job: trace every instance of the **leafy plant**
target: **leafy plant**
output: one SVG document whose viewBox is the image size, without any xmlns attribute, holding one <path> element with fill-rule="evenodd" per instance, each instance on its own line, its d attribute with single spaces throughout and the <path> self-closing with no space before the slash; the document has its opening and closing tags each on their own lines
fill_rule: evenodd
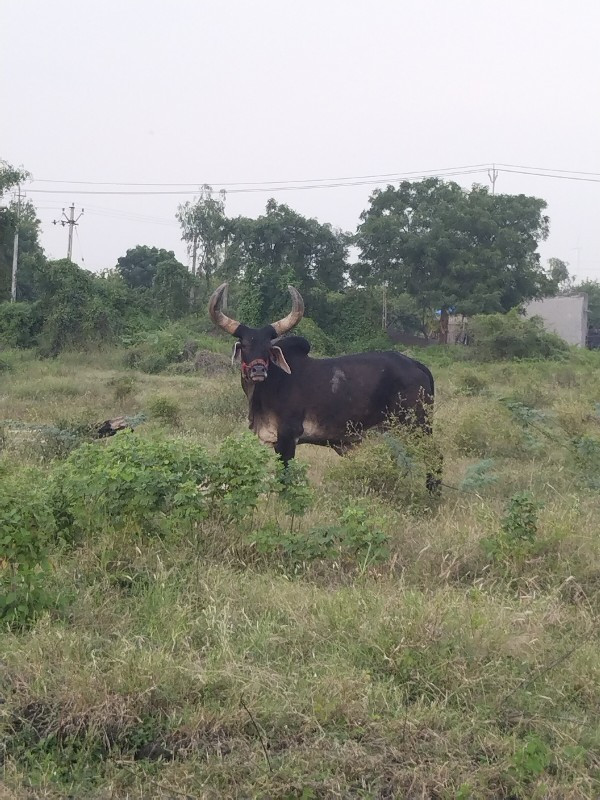
<svg viewBox="0 0 600 800">
<path fill-rule="evenodd" d="M 130 375 L 119 375 L 108 381 L 108 386 L 112 388 L 115 401 L 117 402 L 121 402 L 131 395 L 134 391 L 136 382 L 134 377 Z"/>
<path fill-rule="evenodd" d="M 210 493 L 214 504 L 223 515 L 236 519 L 241 519 L 257 506 L 261 495 L 269 493 L 275 488 L 281 471 L 281 464 L 275 457 L 272 451 L 265 447 L 250 432 L 238 437 L 228 436 L 221 445 L 212 470 Z"/>
<path fill-rule="evenodd" d="M 500 561 L 522 560 L 533 552 L 537 541 L 538 527 L 538 512 L 541 506 L 532 496 L 530 492 L 521 492 L 513 495 L 510 499 L 498 533 L 493 537 L 483 540 L 482 544 L 488 556 Z"/>
<path fill-rule="evenodd" d="M 530 734 L 527 738 L 523 746 L 516 750 L 513 756 L 510 771 L 517 779 L 524 783 L 528 783 L 536 779 L 547 769 L 551 762 L 552 758 L 552 752 L 549 746 L 538 736 L 534 734 Z"/>
<path fill-rule="evenodd" d="M 462 480 L 459 485 L 459 489 L 465 491 L 476 491 L 491 485 L 497 481 L 498 476 L 492 472 L 495 463 L 493 459 L 484 459 L 473 464 L 469 465 Z"/>
<path fill-rule="evenodd" d="M 175 400 L 165 395 L 158 395 L 148 400 L 148 408 L 151 415 L 158 418 L 168 424 L 176 426 L 180 423 L 180 406 Z"/>
<path fill-rule="evenodd" d="M 597 437 L 590 435 L 583 435 L 572 440 L 574 460 L 577 469 L 584 478 L 585 485 L 589 488 L 594 489 L 600 488 L 600 441 Z"/>
<path fill-rule="evenodd" d="M 474 316 L 469 323 L 469 329 L 474 341 L 471 352 L 475 358 L 485 361 L 494 361 L 512 359 L 523 359 L 542 358 L 555 360 L 564 358 L 568 352 L 568 344 L 558 336 L 545 330 L 542 319 L 536 317 L 526 318 L 520 315 L 515 308 L 505 314 L 483 314 Z"/>
<path fill-rule="evenodd" d="M 211 477 L 212 461 L 203 447 L 185 441 L 144 439 L 133 433 L 123 432 L 112 438 L 103 445 L 96 443 L 85 444 L 73 452 L 55 473 L 53 481 L 53 502 L 63 518 L 71 519 L 74 527 L 81 532 L 102 518 L 114 525 L 128 522 L 138 526 L 150 521 L 157 515 L 176 514 L 183 510 L 184 517 L 202 518 L 208 514 L 207 496 L 199 487 Z M 185 489 L 186 503 L 182 503 L 181 493 Z"/>
<path fill-rule="evenodd" d="M 295 566 L 320 559 L 347 558 L 360 561 L 363 567 L 386 560 L 389 555 L 389 536 L 381 529 L 381 520 L 373 517 L 369 507 L 363 504 L 352 504 L 342 511 L 339 525 L 319 526 L 295 534 L 282 532 L 276 524 L 266 525 L 251 535 L 250 541 L 260 553 L 281 558 Z"/>
<path fill-rule="evenodd" d="M 280 483 L 280 497 L 283 501 L 289 513 L 292 517 L 302 515 L 309 509 L 313 501 L 313 493 L 309 485 L 307 475 L 308 465 L 295 459 L 290 461 L 286 469 L 282 471 Z"/>
<path fill-rule="evenodd" d="M 38 474 L 32 471 L 15 475 L 11 478 L 4 477 L 0 485 L 0 620 L 12 625 L 23 625 L 54 603 L 54 598 L 46 589 L 50 568 L 48 560 L 49 542 L 55 531 L 55 522 Z"/>
</svg>

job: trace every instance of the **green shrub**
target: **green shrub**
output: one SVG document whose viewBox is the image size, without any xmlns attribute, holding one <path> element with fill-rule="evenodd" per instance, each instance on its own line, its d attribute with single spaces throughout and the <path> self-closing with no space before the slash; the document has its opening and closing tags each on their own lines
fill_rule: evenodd
<svg viewBox="0 0 600 800">
<path fill-rule="evenodd" d="M 132 394 L 135 388 L 135 378 L 130 375 L 119 375 L 109 380 L 108 386 L 113 389 L 113 395 L 116 402 L 120 403 Z"/>
<path fill-rule="evenodd" d="M 487 555 L 494 559 L 502 562 L 521 561 L 533 552 L 537 543 L 538 529 L 538 512 L 541 506 L 532 496 L 530 492 L 520 492 L 510 498 L 506 511 L 501 523 L 501 530 L 494 536 L 482 541 L 482 545 Z"/>
<path fill-rule="evenodd" d="M 0 344 L 9 347 L 32 347 L 35 343 L 35 338 L 39 330 L 41 320 L 37 304 L 20 302 L 16 303 L 5 302 L 0 304 Z"/>
<path fill-rule="evenodd" d="M 170 425 L 177 426 L 180 421 L 180 406 L 175 400 L 165 395 L 158 395 L 148 399 L 148 409 L 151 415 Z"/>
<path fill-rule="evenodd" d="M 55 523 L 43 482 L 37 473 L 23 472 L 9 477 L 4 475 L 0 484 L 0 620 L 11 625 L 22 625 L 36 617 L 39 613 L 53 605 L 54 599 L 46 588 L 50 568 L 48 560 L 49 543 L 56 530 Z"/>
<path fill-rule="evenodd" d="M 261 444 L 255 436 L 249 432 L 236 437 L 230 436 L 224 440 L 216 457 L 211 477 L 212 483 L 210 490 L 213 505 L 221 515 L 235 519 L 242 519 L 258 505 L 259 497 L 278 488 L 281 469 L 281 463 L 275 456 L 273 451 Z"/>
<path fill-rule="evenodd" d="M 137 368 L 149 374 L 156 374 L 166 369 L 168 365 L 176 362 L 180 359 L 186 339 L 189 338 L 185 330 L 173 325 L 168 327 L 140 334 L 132 344 L 131 348 L 124 354 L 124 364 L 129 367 Z"/>
<path fill-rule="evenodd" d="M 573 458 L 576 469 L 582 477 L 584 485 L 592 489 L 600 489 L 600 438 L 590 435 L 582 435 L 572 440 Z"/>
<path fill-rule="evenodd" d="M 374 516 L 371 509 L 363 504 L 351 504 L 342 511 L 338 525 L 314 527 L 308 530 L 295 533 L 281 531 L 277 525 L 270 524 L 253 533 L 249 540 L 259 553 L 287 562 L 295 567 L 312 561 L 326 559 L 349 559 L 359 561 L 364 569 L 372 564 L 383 561 L 389 557 L 389 537 L 382 529 L 382 521 Z"/>
<path fill-rule="evenodd" d="M 412 507 L 429 506 L 431 499 L 426 487 L 426 473 L 435 470 L 440 458 L 436 440 L 418 430 L 414 430 L 394 419 L 390 419 L 383 434 L 373 431 L 367 433 L 362 443 L 353 449 L 328 471 L 328 477 L 342 492 L 353 496 L 377 494 L 393 504 Z"/>
<path fill-rule="evenodd" d="M 248 519 L 263 494 L 282 492 L 290 513 L 300 514 L 307 506 L 305 473 L 298 468 L 282 490 L 280 461 L 250 433 L 226 438 L 216 453 L 211 454 L 200 445 L 182 439 L 148 440 L 130 432 L 122 432 L 104 443 L 85 444 L 74 451 L 54 473 L 52 484 L 52 504 L 58 519 L 62 521 L 65 537 L 71 539 L 100 523 L 118 527 L 131 526 L 149 529 L 154 525 L 165 528 L 181 520 L 198 521 L 212 515 L 225 519 Z"/>
<path fill-rule="evenodd" d="M 118 526 L 130 522 L 136 526 L 151 522 L 156 515 L 176 514 L 183 507 L 185 517 L 203 518 L 208 512 L 207 497 L 200 487 L 210 476 L 211 461 L 204 448 L 187 442 L 174 440 L 154 441 L 142 438 L 133 433 L 123 432 L 105 442 L 84 444 L 72 453 L 53 476 L 53 501 L 62 518 L 72 520 L 70 536 L 96 527 L 99 519 Z"/>
<path fill-rule="evenodd" d="M 482 361 L 492 361 L 512 359 L 534 359 L 539 358 L 560 359 L 565 357 L 569 349 L 567 343 L 555 334 L 544 330 L 543 321 L 538 317 L 525 318 L 515 308 L 506 314 L 475 315 L 469 322 L 469 331 L 473 340 L 471 355 Z"/>
<path fill-rule="evenodd" d="M 468 396 L 475 396 L 484 393 L 488 386 L 488 382 L 475 372 L 465 372 L 457 377 L 457 385 L 461 394 Z"/>
</svg>

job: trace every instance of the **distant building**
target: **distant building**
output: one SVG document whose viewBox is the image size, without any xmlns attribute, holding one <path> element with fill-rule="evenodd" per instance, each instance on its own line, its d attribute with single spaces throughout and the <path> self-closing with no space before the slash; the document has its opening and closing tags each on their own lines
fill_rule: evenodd
<svg viewBox="0 0 600 800">
<path fill-rule="evenodd" d="M 551 297 L 532 301 L 526 305 L 525 310 L 526 317 L 538 316 L 543 319 L 545 329 L 555 333 L 570 344 L 585 347 L 588 330 L 588 299 L 587 294 L 582 293 L 577 295 Z"/>
<path fill-rule="evenodd" d="M 585 347 L 588 339 L 588 294 L 583 293 L 575 295 L 551 297 L 532 301 L 525 306 L 525 317 L 539 316 L 543 321 L 545 329 L 558 335 L 569 344 L 578 346 Z M 467 344 L 469 340 L 468 335 L 468 318 L 461 315 L 451 315 L 449 319 L 448 336 L 448 343 Z M 589 346 L 600 346 L 600 336 L 599 343 L 595 344 L 590 336 Z"/>
</svg>

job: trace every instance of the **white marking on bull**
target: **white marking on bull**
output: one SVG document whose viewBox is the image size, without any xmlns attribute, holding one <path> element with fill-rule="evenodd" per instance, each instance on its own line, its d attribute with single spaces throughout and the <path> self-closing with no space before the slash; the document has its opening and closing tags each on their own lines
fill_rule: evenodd
<svg viewBox="0 0 600 800">
<path fill-rule="evenodd" d="M 265 416 L 254 420 L 251 428 L 263 444 L 273 445 L 277 442 L 278 436 L 278 432 L 277 421 L 274 416 Z"/>
<path fill-rule="evenodd" d="M 340 369 L 336 367 L 334 370 L 333 375 L 331 381 L 331 387 L 332 393 L 336 393 L 340 386 L 341 381 L 346 379 L 345 373 Z"/>
<path fill-rule="evenodd" d="M 311 438 L 321 438 L 322 434 L 321 429 L 319 425 L 316 421 L 310 419 L 306 419 L 303 424 L 303 436 Z"/>
</svg>

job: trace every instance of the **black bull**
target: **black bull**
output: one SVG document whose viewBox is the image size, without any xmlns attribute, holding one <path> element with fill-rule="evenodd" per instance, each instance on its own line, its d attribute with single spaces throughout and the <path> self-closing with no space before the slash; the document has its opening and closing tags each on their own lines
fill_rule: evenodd
<svg viewBox="0 0 600 800">
<path fill-rule="evenodd" d="M 311 444 L 331 447 L 341 455 L 359 441 L 363 431 L 381 426 L 391 417 L 430 434 L 434 392 L 434 379 L 428 368 L 414 359 L 393 351 L 372 352 L 320 359 L 309 357 L 310 345 L 306 339 L 296 336 L 280 337 L 300 321 L 304 310 L 302 298 L 293 287 L 289 287 L 293 302 L 292 312 L 282 320 L 259 329 L 251 328 L 228 317 L 217 309 L 227 285 L 223 283 L 210 298 L 209 311 L 214 322 L 239 340 L 234 346 L 234 358 L 240 357 L 242 365 L 242 386 L 249 402 L 249 426 L 262 442 L 273 446 L 285 464 L 293 458 L 297 444 Z M 431 491 L 439 488 L 440 463 L 427 476 L 427 486 Z"/>
</svg>

